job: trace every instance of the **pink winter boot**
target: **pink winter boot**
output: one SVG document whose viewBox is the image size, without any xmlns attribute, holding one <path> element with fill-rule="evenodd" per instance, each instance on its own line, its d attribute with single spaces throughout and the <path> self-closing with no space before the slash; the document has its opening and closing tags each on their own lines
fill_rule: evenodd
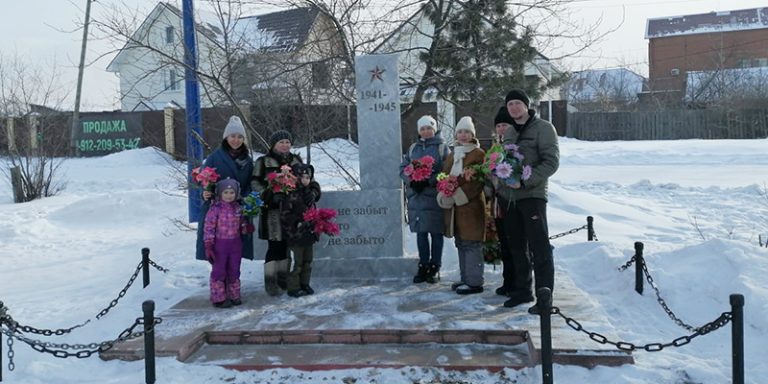
<svg viewBox="0 0 768 384">
<path fill-rule="evenodd" d="M 221 308 L 226 308 L 231 306 L 231 304 L 227 298 L 225 287 L 225 283 L 222 281 L 210 279 L 210 299 L 214 306 Z"/>
<path fill-rule="evenodd" d="M 241 295 L 241 284 L 239 278 L 233 281 L 226 284 L 226 295 L 230 300 L 232 304 L 236 306 L 242 304 Z"/>
</svg>

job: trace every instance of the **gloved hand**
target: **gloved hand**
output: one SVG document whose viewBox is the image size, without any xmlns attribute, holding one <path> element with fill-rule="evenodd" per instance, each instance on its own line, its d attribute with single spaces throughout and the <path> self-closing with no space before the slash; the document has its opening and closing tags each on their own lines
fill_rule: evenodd
<svg viewBox="0 0 768 384">
<path fill-rule="evenodd" d="M 421 181 L 412 181 L 410 182 L 410 186 L 416 193 L 420 193 L 429 185 L 429 181 L 427 180 L 423 180 Z"/>
<path fill-rule="evenodd" d="M 248 234 L 252 234 L 255 230 L 255 229 L 254 225 L 248 222 L 243 222 L 240 227 L 241 231 L 241 234 L 247 235 Z"/>
<path fill-rule="evenodd" d="M 444 209 L 449 209 L 453 207 L 455 203 L 454 197 L 450 196 L 445 196 L 442 192 L 438 192 L 436 199 L 439 206 Z"/>
<path fill-rule="evenodd" d="M 206 242 L 205 245 L 205 255 L 210 264 L 213 264 L 214 262 L 215 257 L 214 244 L 213 242 Z"/>
</svg>

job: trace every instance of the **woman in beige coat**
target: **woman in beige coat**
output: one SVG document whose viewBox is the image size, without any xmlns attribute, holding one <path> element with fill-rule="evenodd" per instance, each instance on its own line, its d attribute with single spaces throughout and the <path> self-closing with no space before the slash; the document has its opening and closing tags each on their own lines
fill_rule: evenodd
<svg viewBox="0 0 768 384">
<path fill-rule="evenodd" d="M 482 244 L 485 234 L 485 198 L 483 194 L 483 181 L 473 174 L 469 167 L 482 164 L 485 154 L 475 136 L 475 127 L 470 117 L 466 116 L 460 119 L 455 129 L 457 142 L 452 153 L 446 158 L 443 167 L 443 172 L 458 177 L 458 188 L 452 196 L 448 197 L 441 193 L 437 195 L 438 204 L 444 209 L 446 226 L 445 231 L 446 237 L 455 237 L 455 242 L 458 252 L 460 271 L 460 281 L 453 284 L 452 288 L 459 294 L 471 294 L 483 292 L 483 263 Z"/>
</svg>

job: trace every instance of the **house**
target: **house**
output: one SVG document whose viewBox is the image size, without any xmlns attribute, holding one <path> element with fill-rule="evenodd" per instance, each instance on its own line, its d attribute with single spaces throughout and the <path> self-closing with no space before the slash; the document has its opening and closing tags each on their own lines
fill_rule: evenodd
<svg viewBox="0 0 768 384">
<path fill-rule="evenodd" d="M 570 78 L 562 88 L 562 98 L 567 100 L 569 105 L 580 111 L 615 111 L 623 109 L 638 101 L 638 94 L 645 90 L 646 84 L 646 78 L 626 68 L 610 68 L 608 69 L 585 70 L 572 73 Z"/>
<path fill-rule="evenodd" d="M 316 8 L 308 7 L 274 12 L 262 15 L 238 18 L 225 27 L 216 15 L 198 12 L 196 18 L 198 69 L 205 76 L 199 76 L 201 107 L 261 102 L 258 96 L 268 95 L 273 98 L 290 99 L 300 93 L 303 102 L 331 103 L 334 99 L 330 83 L 340 77 L 338 68 L 342 66 L 336 58 L 343 55 L 343 44 L 339 43 L 339 37 L 328 18 Z M 182 12 L 172 4 L 160 2 L 153 9 L 108 66 L 108 70 L 120 74 L 121 109 L 125 111 L 161 109 L 169 105 L 183 108 L 185 103 L 182 21 Z"/>
<path fill-rule="evenodd" d="M 160 2 L 152 10 L 135 31 L 125 37 L 127 41 L 107 67 L 107 71 L 117 73 L 120 79 L 121 111 L 161 110 L 167 105 L 183 108 L 185 104 L 183 31 L 181 10 L 168 3 Z M 196 29 L 197 37 L 198 65 L 201 71 L 210 73 L 223 60 L 218 42 L 221 30 L 210 16 L 207 22 L 199 22 Z M 222 97 L 212 89 L 201 83 L 201 106 L 208 107 L 213 106 L 213 101 Z"/>
<path fill-rule="evenodd" d="M 422 6 L 386 38 L 373 52 L 378 53 L 399 53 L 399 75 L 401 79 L 401 103 L 412 103 L 416 87 L 424 76 L 426 65 L 420 58 L 421 53 L 429 50 L 433 40 L 435 26 L 425 12 L 425 7 Z M 439 126 L 444 127 L 451 127 L 455 124 L 457 111 L 454 103 L 440 97 L 434 88 L 429 88 L 425 93 L 422 102 L 436 102 L 436 113 Z M 537 77 L 545 82 L 561 73 L 550 60 L 538 53 L 532 62 L 525 63 L 525 77 Z M 550 88 L 540 97 L 540 101 L 558 100 L 560 96 L 559 88 Z M 501 105 L 504 100 L 499 100 L 496 104 Z M 488 119 L 492 125 L 492 116 Z"/>
<path fill-rule="evenodd" d="M 768 66 L 768 7 L 648 19 L 645 37 L 649 40 L 649 83 L 650 93 L 658 95 L 665 94 L 675 100 L 682 100 L 684 95 L 694 95 L 704 91 L 688 90 L 689 82 L 694 81 L 699 87 L 703 84 L 699 79 L 714 78 L 715 72 L 737 68 L 764 67 Z M 693 78 L 688 75 L 695 72 Z"/>
</svg>

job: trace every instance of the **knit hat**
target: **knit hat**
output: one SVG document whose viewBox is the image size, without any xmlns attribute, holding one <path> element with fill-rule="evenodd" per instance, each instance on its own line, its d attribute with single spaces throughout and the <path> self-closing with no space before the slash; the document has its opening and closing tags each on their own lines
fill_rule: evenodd
<svg viewBox="0 0 768 384">
<path fill-rule="evenodd" d="M 284 130 L 278 130 L 271 135 L 269 139 L 270 148 L 274 148 L 275 144 L 282 140 L 286 139 L 290 141 L 291 142 L 293 142 L 293 138 L 292 136 L 288 131 Z"/>
<path fill-rule="evenodd" d="M 530 100 L 528 96 L 523 90 L 519 89 L 512 89 L 507 95 L 505 98 L 505 105 L 511 100 L 519 100 L 523 102 L 526 106 L 529 106 Z"/>
<path fill-rule="evenodd" d="M 292 172 L 295 176 L 299 177 L 305 174 L 308 174 L 311 179 L 314 175 L 314 168 L 312 165 L 300 163 L 299 163 L 292 165 Z"/>
<path fill-rule="evenodd" d="M 506 106 L 502 106 L 499 110 L 494 118 L 494 126 L 500 123 L 506 123 L 511 125 L 514 124 L 514 121 L 509 114 L 508 110 Z"/>
<path fill-rule="evenodd" d="M 239 194 L 240 186 L 238 181 L 234 179 L 229 178 L 218 181 L 216 185 L 216 189 L 217 197 L 221 199 L 223 192 L 228 189 L 233 189 L 235 192 L 237 198 L 239 198 Z"/>
<path fill-rule="evenodd" d="M 244 126 L 241 120 L 238 116 L 231 116 L 224 130 L 223 134 L 223 138 L 226 139 L 230 135 L 235 134 L 239 134 L 246 138 L 246 134 Z"/>
<path fill-rule="evenodd" d="M 474 135 L 472 136 L 476 136 L 476 132 L 474 124 L 471 117 L 469 116 L 465 116 L 460 119 L 455 128 L 456 133 L 457 132 L 461 130 L 465 130 L 469 131 Z"/>
<path fill-rule="evenodd" d="M 420 117 L 417 122 L 417 131 L 419 131 L 421 127 L 427 126 L 432 127 L 433 130 L 437 131 L 437 123 L 435 119 L 431 116 L 429 115 L 425 115 L 421 117 Z"/>
</svg>

